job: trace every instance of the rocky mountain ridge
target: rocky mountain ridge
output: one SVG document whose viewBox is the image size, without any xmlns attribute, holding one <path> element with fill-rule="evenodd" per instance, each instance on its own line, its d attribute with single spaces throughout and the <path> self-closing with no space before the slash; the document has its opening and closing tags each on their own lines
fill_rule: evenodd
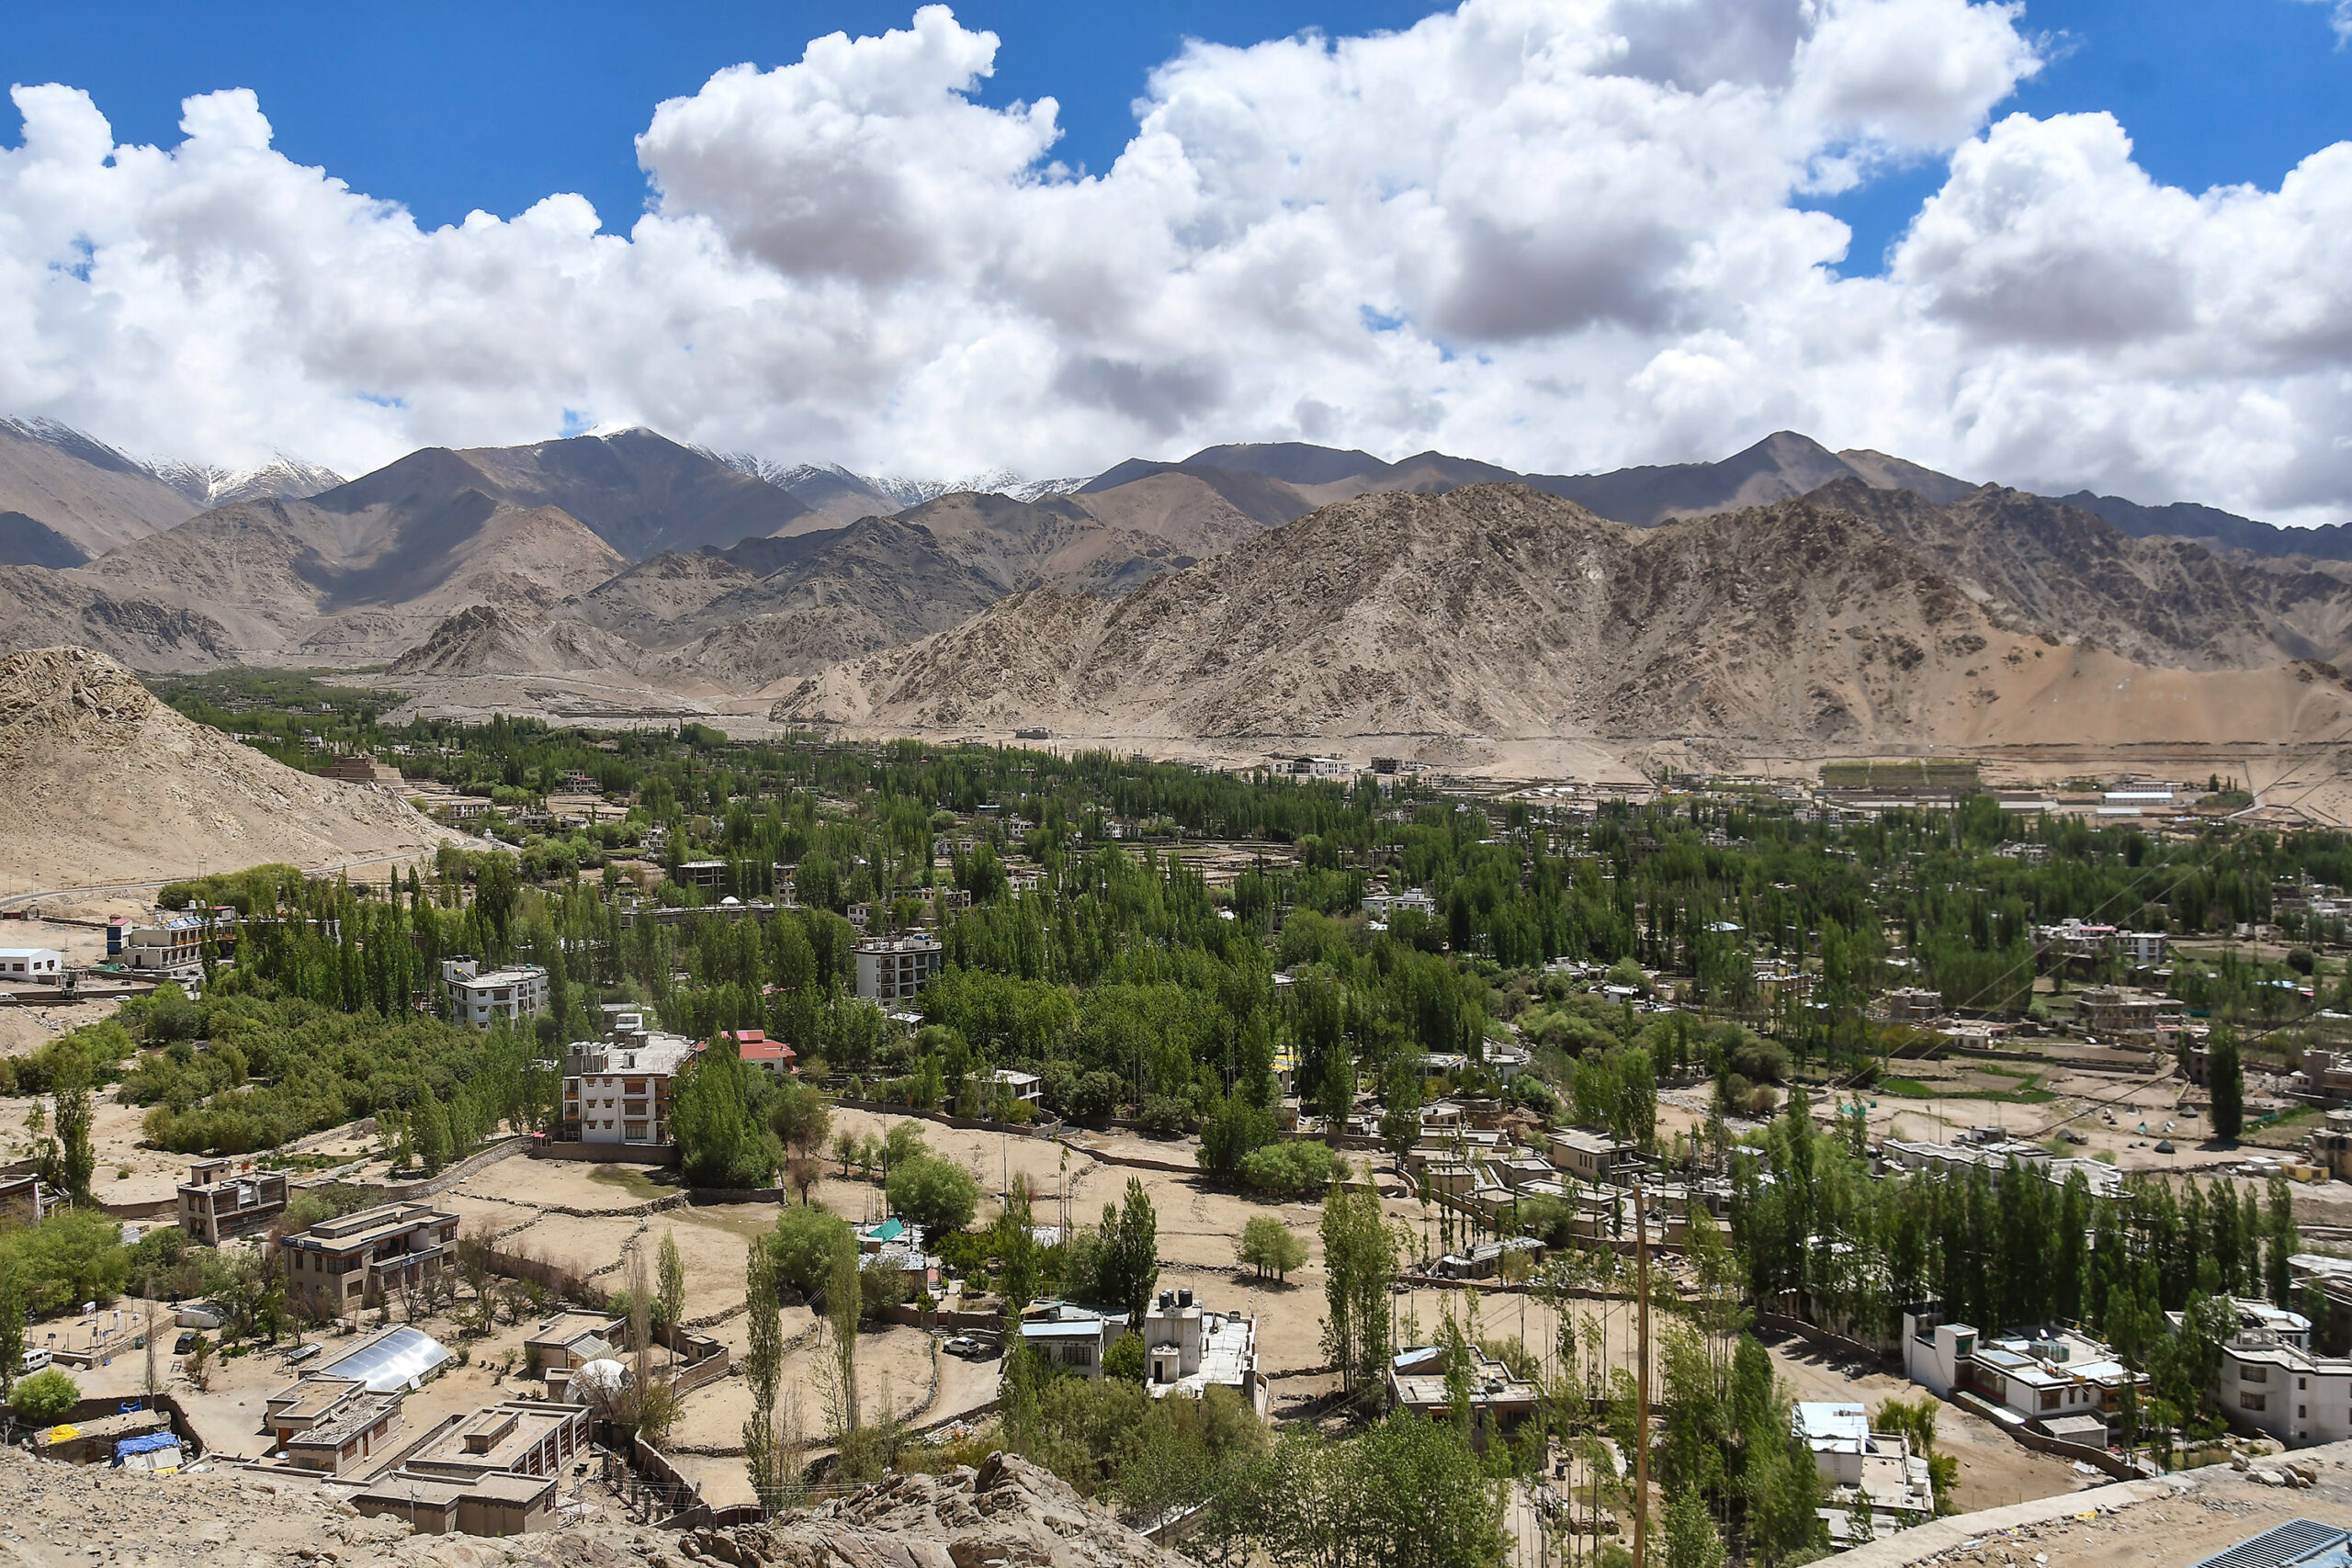
<svg viewBox="0 0 2352 1568">
<path fill-rule="evenodd" d="M 2302 735 L 2352 709 L 2343 678 L 2311 663 L 2244 671 L 2167 671 L 2004 623 L 1928 560 L 1856 513 L 1809 498 L 1639 529 L 1521 485 L 1480 484 L 1442 492 L 1374 492 L 1318 512 L 1112 600 L 1043 589 L 1009 598 L 955 629 L 803 679 L 774 704 L 774 721 L 944 731 L 1035 724 L 1084 735 L 1589 737 L 1608 739 L 1700 736 L 1741 744 L 1825 749 L 1905 739 L 1964 744 L 2098 732 L 2217 739 Z"/>
</svg>

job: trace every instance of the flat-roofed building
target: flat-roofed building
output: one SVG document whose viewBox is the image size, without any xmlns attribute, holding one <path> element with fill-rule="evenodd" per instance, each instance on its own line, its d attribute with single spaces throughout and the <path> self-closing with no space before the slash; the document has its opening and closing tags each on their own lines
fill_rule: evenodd
<svg viewBox="0 0 2352 1568">
<path fill-rule="evenodd" d="M 662 1146 L 672 1142 L 668 1115 L 677 1077 L 697 1047 L 684 1036 L 640 1031 L 624 1032 L 606 1042 L 575 1042 L 567 1048 L 560 1122 L 566 1141 Z"/>
<path fill-rule="evenodd" d="M 1129 1331 L 1125 1313 L 1057 1301 L 1046 1301 L 1034 1304 L 1021 1321 L 1020 1331 L 1024 1344 L 1052 1365 L 1095 1382 L 1101 1378 L 1102 1359 L 1112 1346 Z"/>
<path fill-rule="evenodd" d="M 587 1406 L 530 1400 L 511 1400 L 481 1408 L 450 1427 L 407 1458 L 402 1469 L 412 1473 L 462 1481 L 501 1472 L 537 1476 L 555 1476 L 588 1445 L 590 1416 Z"/>
<path fill-rule="evenodd" d="M 71 1207 L 70 1198 L 50 1187 L 34 1175 L 27 1173 L 16 1175 L 0 1175 L 0 1225 L 19 1224 L 28 1227 L 39 1224 L 51 1213 L 62 1212 Z"/>
<path fill-rule="evenodd" d="M 57 983 L 62 976 L 64 955 L 57 950 L 26 947 L 0 947 L 0 983 L 34 985 Z"/>
<path fill-rule="evenodd" d="M 1551 1164 L 1583 1182 L 1616 1183 L 1641 1165 L 1638 1146 L 1599 1130 L 1573 1127 L 1554 1131 L 1549 1137 Z"/>
<path fill-rule="evenodd" d="M 557 1478 L 494 1472 L 464 1481 L 412 1473 L 404 1468 L 379 1480 L 349 1499 L 352 1508 L 361 1516 L 401 1518 L 416 1534 L 467 1534 L 484 1537 L 520 1535 L 549 1528 L 556 1518 Z"/>
<path fill-rule="evenodd" d="M 1154 1399 L 1177 1392 L 1199 1399 L 1212 1387 L 1227 1388 L 1263 1418 L 1268 1409 L 1268 1383 L 1258 1369 L 1254 1319 L 1242 1314 L 1211 1311 L 1195 1302 L 1191 1289 L 1161 1291 L 1145 1315 L 1143 1331 L 1148 1367 L 1146 1388 Z"/>
<path fill-rule="evenodd" d="M 885 1003 L 913 997 L 937 976 L 944 965 L 944 946 L 936 938 L 919 931 L 896 939 L 871 938 L 855 943 L 856 991 L 859 998 Z"/>
<path fill-rule="evenodd" d="M 358 1379 L 312 1373 L 266 1397 L 265 1421 L 288 1465 L 307 1471 L 337 1476 L 366 1469 L 401 1425 L 402 1395 L 401 1391 L 372 1392 Z"/>
<path fill-rule="evenodd" d="M 526 1362 L 535 1363 L 541 1373 L 565 1372 L 595 1359 L 617 1359 L 626 1320 L 604 1313 L 564 1313 L 545 1321 L 523 1342 Z"/>
<path fill-rule="evenodd" d="M 1505 1364 L 1473 1348 L 1464 1348 L 1473 1447 L 1483 1451 L 1492 1434 L 1510 1435 L 1533 1413 L 1541 1392 L 1533 1382 L 1514 1377 Z M 1392 1358 L 1386 1379 L 1390 1407 L 1409 1411 L 1433 1420 L 1452 1420 L 1453 1393 L 1449 1385 L 1447 1350 L 1442 1347 L 1405 1347 Z"/>
<path fill-rule="evenodd" d="M 479 1029 L 488 1029 L 496 1021 L 514 1021 L 544 1013 L 548 1004 L 548 976 L 544 966 L 520 965 L 483 972 L 472 958 L 458 958 L 443 963 L 443 977 L 456 1022 Z"/>
<path fill-rule="evenodd" d="M 449 1266 L 459 1224 L 458 1216 L 419 1203 L 390 1203 L 318 1223 L 308 1231 L 284 1239 L 289 1294 L 327 1315 L 343 1315 L 414 1286 Z"/>
<path fill-rule="evenodd" d="M 1866 1406 L 1860 1403 L 1796 1402 L 1792 1410 L 1792 1433 L 1809 1447 L 1836 1511 L 1867 1507 L 1876 1523 L 1883 1517 L 1890 1528 L 1901 1528 L 1933 1517 L 1935 1506 L 1931 1474 L 1926 1456 L 1913 1453 L 1906 1436 L 1870 1431 Z"/>
<path fill-rule="evenodd" d="M 179 1228 L 188 1239 L 217 1247 L 224 1240 L 266 1231 L 285 1210 L 289 1199 L 289 1179 L 283 1172 L 254 1171 L 251 1162 L 223 1157 L 192 1162 L 189 1179 L 176 1187 Z"/>
</svg>

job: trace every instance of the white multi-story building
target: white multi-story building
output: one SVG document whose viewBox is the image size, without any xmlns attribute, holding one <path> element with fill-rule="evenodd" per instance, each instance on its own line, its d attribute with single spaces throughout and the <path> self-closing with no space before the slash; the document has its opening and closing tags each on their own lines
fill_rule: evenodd
<svg viewBox="0 0 2352 1568">
<path fill-rule="evenodd" d="M 207 924 L 199 916 L 170 916 L 151 926 L 126 928 L 119 955 L 138 971 L 172 971 L 201 966 L 207 935 Z"/>
<path fill-rule="evenodd" d="M 897 939 L 867 939 L 855 944 L 856 990 L 859 998 L 886 1003 L 913 997 L 939 975 L 944 965 L 944 946 L 936 938 L 919 931 Z"/>
<path fill-rule="evenodd" d="M 2315 1356 L 2311 1349 L 2312 1323 L 2301 1314 L 2257 1301 L 2239 1299 L 2232 1303 L 2236 1311 L 2237 1331 L 2222 1348 L 2214 1393 L 2222 1415 L 2234 1425 L 2262 1432 L 2292 1448 L 2352 1438 L 2352 1359 Z M 2177 1330 L 2181 1314 L 2170 1314 Z"/>
<path fill-rule="evenodd" d="M 548 970 L 538 965 L 524 965 L 482 972 L 473 958 L 445 960 L 442 972 L 456 1022 L 484 1030 L 500 1019 L 514 1021 L 536 1016 L 547 1010 L 549 997 Z"/>
<path fill-rule="evenodd" d="M 566 1141 L 662 1146 L 672 1142 L 668 1116 L 676 1078 L 695 1052 L 695 1043 L 682 1036 L 636 1030 L 607 1042 L 575 1042 L 567 1048 L 560 1118 Z"/>
</svg>

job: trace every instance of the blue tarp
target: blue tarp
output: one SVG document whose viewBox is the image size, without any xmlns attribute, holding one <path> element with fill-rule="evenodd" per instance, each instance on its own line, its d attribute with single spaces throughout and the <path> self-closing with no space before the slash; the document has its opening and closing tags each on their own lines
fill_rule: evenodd
<svg viewBox="0 0 2352 1568">
<path fill-rule="evenodd" d="M 120 1439 L 116 1445 L 115 1452 L 118 1459 L 134 1454 L 153 1452 L 166 1449 L 176 1449 L 179 1445 L 179 1438 L 167 1432 Z"/>
</svg>

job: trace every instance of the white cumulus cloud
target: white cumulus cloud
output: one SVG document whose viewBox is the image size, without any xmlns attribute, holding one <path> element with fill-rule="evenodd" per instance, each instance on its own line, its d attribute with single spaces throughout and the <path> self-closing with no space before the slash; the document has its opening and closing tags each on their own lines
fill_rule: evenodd
<svg viewBox="0 0 2352 1568">
<path fill-rule="evenodd" d="M 0 412 L 60 417 L 128 447 L 232 463 L 292 450 L 356 472 L 420 444 L 503 444 L 594 424 L 640 423 L 718 447 L 914 472 L 1077 472 L 1222 440 L 1311 439 L 1399 456 L 1429 446 L 1549 471 L 1717 456 L 1782 425 L 1986 478 L 2200 500 L 2292 521 L 2351 513 L 2352 145 L 2317 150 L 2276 189 L 2169 189 L 2134 164 L 2126 128 L 2105 115 L 1994 118 L 2041 58 L 2018 5 L 1966 0 L 1469 0 L 1399 33 L 1187 47 L 1152 73 L 1124 153 L 1097 175 L 1057 164 L 1057 105 L 978 103 L 1001 42 L 933 5 L 883 37 L 827 36 L 782 68 L 733 67 L 652 110 L 637 149 L 655 199 L 627 234 L 605 233 L 577 195 L 437 229 L 273 150 L 264 106 L 242 90 L 188 99 L 176 145 L 118 146 L 99 107 L 70 85 L 17 86 L 22 144 L 0 150 Z M 1800 203 L 1922 158 L 1951 164 L 1879 276 L 1845 276 L 1846 227 Z"/>
</svg>

